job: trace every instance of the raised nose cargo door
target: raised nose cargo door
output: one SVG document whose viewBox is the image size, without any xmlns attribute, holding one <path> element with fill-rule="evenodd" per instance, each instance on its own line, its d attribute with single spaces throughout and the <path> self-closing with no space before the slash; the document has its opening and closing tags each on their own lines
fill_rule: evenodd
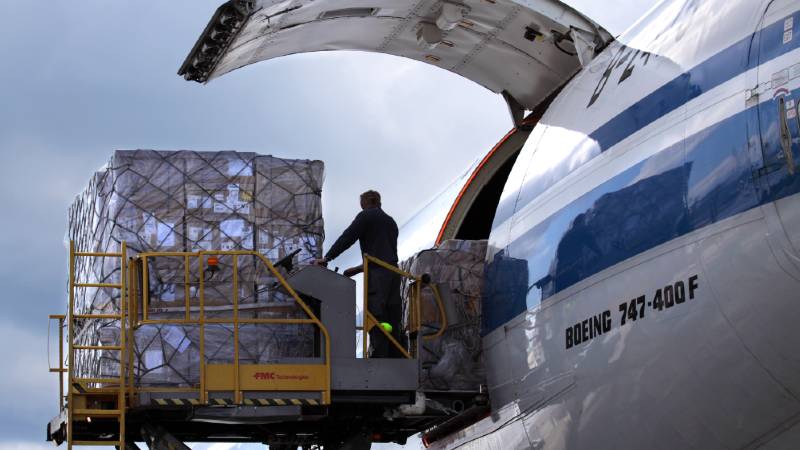
<svg viewBox="0 0 800 450">
<path fill-rule="evenodd" d="M 203 83 L 246 65 L 296 53 L 337 50 L 358 50 L 390 54 L 418 60 L 461 75 L 505 97 L 515 117 L 520 119 L 523 109 L 530 110 L 593 58 L 613 37 L 594 22 L 558 0 L 464 0 L 460 1 L 418 0 L 230 0 L 218 9 L 179 70 L 186 79 Z"/>
</svg>

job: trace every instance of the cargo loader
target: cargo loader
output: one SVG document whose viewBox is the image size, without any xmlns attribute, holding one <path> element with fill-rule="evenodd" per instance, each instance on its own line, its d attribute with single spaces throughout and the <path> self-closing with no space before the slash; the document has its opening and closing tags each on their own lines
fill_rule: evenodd
<svg viewBox="0 0 800 450">
<path fill-rule="evenodd" d="M 420 383 L 421 363 L 420 353 L 424 340 L 445 331 L 447 308 L 435 283 L 425 275 L 417 276 L 364 254 L 364 272 L 379 267 L 404 277 L 410 300 L 405 311 L 409 344 L 404 348 L 369 314 L 366 275 L 361 308 L 357 311 L 356 282 L 332 270 L 316 265 L 294 266 L 294 252 L 273 263 L 260 252 L 245 250 L 206 250 L 194 252 L 140 252 L 130 258 L 124 241 L 118 253 L 83 252 L 70 242 L 69 308 L 65 316 L 51 316 L 63 333 L 57 371 L 60 383 L 59 414 L 47 426 L 47 439 L 72 446 L 113 446 L 130 449 L 143 442 L 151 449 L 186 449 L 185 442 L 251 442 L 267 444 L 274 449 L 368 449 L 374 441 L 404 443 L 409 436 L 435 428 L 454 431 L 465 418 L 485 416 L 487 399 L 480 389 L 437 389 Z M 197 355 L 187 373 L 196 374 L 179 383 L 146 382 L 147 360 L 160 357 L 140 354 L 137 348 L 148 327 L 157 327 L 160 338 L 175 340 L 173 354 L 190 355 L 189 340 Z M 277 327 L 307 327 L 314 343 L 304 355 L 256 357 L 247 356 L 241 343 Z M 182 280 L 171 281 L 182 294 L 183 304 L 163 311 L 151 306 L 157 268 L 167 260 L 182 262 Z M 80 279 L 77 268 L 86 258 L 102 258 L 120 265 L 120 274 L 114 282 L 95 283 Z M 81 289 L 117 290 L 117 302 L 105 311 L 76 311 L 75 295 Z M 240 299 L 245 284 L 280 293 L 288 302 L 269 306 L 267 313 Z M 398 358 L 368 358 L 367 333 L 374 327 L 379 328 L 404 357 Z M 103 377 L 86 376 L 79 363 L 81 352 L 101 352 L 112 355 L 113 370 L 100 366 Z M 423 292 L 435 299 L 443 320 L 440 330 L 431 331 L 421 325 L 420 298 Z M 222 311 L 209 305 L 212 289 L 218 296 L 224 286 L 232 306 Z M 222 344 L 211 335 L 223 329 L 232 338 Z M 231 276 L 223 282 L 216 278 L 222 266 Z M 98 329 L 96 338 L 75 335 Z M 357 352 L 356 336 L 361 336 L 361 352 Z M 107 325 L 118 332 L 107 338 Z M 223 346 L 226 357 L 213 356 Z M 299 314 L 281 313 L 291 307 Z M 185 335 L 174 339 L 177 328 Z"/>
</svg>

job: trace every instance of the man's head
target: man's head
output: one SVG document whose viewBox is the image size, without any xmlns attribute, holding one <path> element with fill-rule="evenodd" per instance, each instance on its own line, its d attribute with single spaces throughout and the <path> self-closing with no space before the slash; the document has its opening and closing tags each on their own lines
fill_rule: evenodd
<svg viewBox="0 0 800 450">
<path fill-rule="evenodd" d="M 372 190 L 368 190 L 360 195 L 360 204 L 363 209 L 368 209 L 382 206 L 381 205 L 381 199 L 380 194 L 376 191 Z"/>
</svg>

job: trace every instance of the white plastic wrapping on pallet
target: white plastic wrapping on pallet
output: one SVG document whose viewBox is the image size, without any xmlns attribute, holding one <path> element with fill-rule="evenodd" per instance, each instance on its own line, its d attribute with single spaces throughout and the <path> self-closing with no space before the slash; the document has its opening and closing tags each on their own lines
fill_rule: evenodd
<svg viewBox="0 0 800 450">
<path fill-rule="evenodd" d="M 79 251 L 118 253 L 124 240 L 130 257 L 143 252 L 194 252 L 204 250 L 255 250 L 274 261 L 300 248 L 294 263 L 307 264 L 321 255 L 324 236 L 321 209 L 321 189 L 325 168 L 321 161 L 289 159 L 234 151 L 212 152 L 132 150 L 115 152 L 107 166 L 96 173 L 70 208 L 68 237 Z M 186 386 L 199 384 L 199 327 L 195 324 L 146 324 L 135 329 L 134 374 L 136 384 Z M 197 258 L 190 259 L 188 285 L 183 257 L 148 257 L 149 299 L 147 307 L 148 319 L 181 320 L 188 312 L 190 320 L 199 318 L 199 270 Z M 241 325 L 239 335 L 240 362 L 265 363 L 288 358 L 313 356 L 314 328 L 309 325 L 252 325 Z M 241 309 L 240 318 L 299 318 L 305 316 L 292 300 L 277 290 L 270 272 L 256 257 L 239 257 L 236 297 Z M 234 289 L 232 256 L 220 256 L 220 270 L 204 279 L 204 307 L 206 317 L 229 319 L 233 316 Z M 78 376 L 104 378 L 119 376 L 118 351 L 84 350 L 76 352 L 75 368 Z M 82 314 L 118 313 L 120 292 L 111 288 L 76 288 L 75 311 Z M 120 258 L 79 257 L 76 261 L 76 279 L 91 283 L 118 283 L 120 279 Z M 209 363 L 233 362 L 233 328 L 228 324 L 205 325 L 205 357 Z M 110 345 L 119 342 L 119 322 L 114 320 L 91 320 L 77 324 L 75 342 L 84 345 Z M 143 319 L 142 304 L 137 319 Z"/>
<path fill-rule="evenodd" d="M 432 284 L 437 286 L 444 301 L 447 318 L 447 326 L 441 336 L 423 339 L 420 348 L 420 385 L 423 389 L 440 390 L 465 390 L 478 391 L 485 382 L 485 371 L 481 337 L 481 294 L 483 286 L 487 240 L 447 240 L 435 248 L 422 251 L 401 264 L 403 269 L 417 276 L 430 275 Z M 425 288 L 421 290 L 420 311 L 421 335 L 432 337 L 441 329 L 443 324 L 441 314 L 431 288 Z M 404 317 L 409 318 L 408 310 L 411 298 L 408 285 L 404 285 Z M 406 322 L 403 326 L 407 332 L 410 326 Z"/>
</svg>

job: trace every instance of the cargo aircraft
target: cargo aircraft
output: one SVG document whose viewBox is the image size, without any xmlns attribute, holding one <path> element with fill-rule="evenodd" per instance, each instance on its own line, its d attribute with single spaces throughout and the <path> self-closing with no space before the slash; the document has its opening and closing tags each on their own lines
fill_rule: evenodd
<svg viewBox="0 0 800 450">
<path fill-rule="evenodd" d="M 233 0 L 220 8 L 179 71 L 186 79 L 203 83 L 249 64 L 296 53 L 336 50 L 374 51 L 414 59 L 459 74 L 504 97 L 515 125 L 490 152 L 401 229 L 401 259 L 450 238 L 489 240 L 482 323 L 491 413 L 454 428 L 425 433 L 423 443 L 437 449 L 669 449 L 800 448 L 800 439 L 800 127 L 800 0 L 664 0 L 618 38 L 559 0 Z"/>
</svg>

